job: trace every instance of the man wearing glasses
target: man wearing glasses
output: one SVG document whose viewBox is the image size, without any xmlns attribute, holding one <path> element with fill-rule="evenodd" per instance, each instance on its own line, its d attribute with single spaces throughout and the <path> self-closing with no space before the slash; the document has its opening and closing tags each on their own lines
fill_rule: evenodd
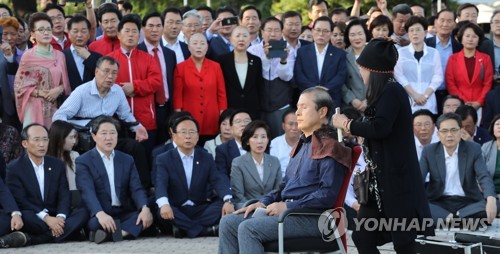
<svg viewBox="0 0 500 254">
<path fill-rule="evenodd" d="M 443 220 L 439 223 L 448 222 L 455 219 L 469 220 L 469 226 L 476 229 L 485 224 L 484 219 L 490 224 L 498 213 L 497 208 L 495 191 L 493 182 L 486 168 L 479 144 L 461 139 L 461 133 L 462 121 L 459 115 L 452 113 L 445 113 L 438 118 L 437 122 L 439 142 L 428 145 L 423 149 L 420 164 L 423 178 L 429 173 L 430 177 L 426 190 L 430 208 L 434 223 Z M 484 221 L 478 223 L 480 219 Z"/>
</svg>

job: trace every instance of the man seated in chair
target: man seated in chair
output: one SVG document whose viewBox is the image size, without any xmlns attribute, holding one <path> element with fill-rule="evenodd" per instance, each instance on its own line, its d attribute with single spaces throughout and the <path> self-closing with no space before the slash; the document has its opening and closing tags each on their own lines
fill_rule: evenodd
<svg viewBox="0 0 500 254">
<path fill-rule="evenodd" d="M 177 145 L 177 149 L 172 149 L 158 156 L 156 160 L 157 172 L 155 189 L 159 213 L 159 220 L 162 225 L 172 221 L 174 237 L 181 238 L 186 235 L 190 238 L 201 236 L 214 236 L 218 234 L 218 223 L 222 214 L 232 213 L 234 210 L 229 182 L 227 177 L 217 170 L 212 156 L 202 148 L 195 148 L 198 138 L 199 129 L 196 120 L 189 116 L 183 116 L 174 120 L 170 130 L 173 140 Z M 206 193 L 215 188 L 220 198 L 208 202 Z"/>
<path fill-rule="evenodd" d="M 424 147 L 420 161 L 420 166 L 423 178 L 429 173 L 429 182 L 426 188 L 427 195 L 432 216 L 435 223 L 439 220 L 450 220 L 454 218 L 486 219 L 490 224 L 497 215 L 496 196 L 494 186 L 492 179 L 487 171 L 485 162 L 482 156 L 481 147 L 477 143 L 469 141 L 465 141 L 461 139 L 461 134 L 462 120 L 458 114 L 454 113 L 445 113 L 438 118 L 437 122 L 438 134 L 440 142 L 430 144 Z"/>
<path fill-rule="evenodd" d="M 280 188 L 266 195 L 258 202 L 238 210 L 233 214 L 223 216 L 220 224 L 219 253 L 264 253 L 263 243 L 278 240 L 278 216 L 288 208 L 308 208 L 320 211 L 331 209 L 337 198 L 344 176 L 351 164 L 351 150 L 335 140 L 333 136 L 337 134 L 331 127 L 325 126 L 333 113 L 333 101 L 325 87 L 312 87 L 303 91 L 298 101 L 296 111 L 298 127 L 303 133 L 292 154 L 290 162 Z M 322 237 L 318 225 L 318 216 L 294 216 L 287 218 L 284 224 L 284 238 L 296 238 L 312 236 Z M 250 214 L 258 208 L 265 208 L 266 216 L 250 218 Z"/>
<path fill-rule="evenodd" d="M 76 184 L 81 193 L 82 200 L 90 211 L 91 215 L 88 225 L 90 232 L 90 240 L 98 244 L 110 239 L 110 235 L 121 229 L 117 234 L 127 238 L 137 238 L 141 232 L 152 224 L 152 215 L 147 205 L 146 193 L 141 184 L 135 164 L 132 157 L 115 149 L 117 143 L 119 127 L 117 121 L 110 117 L 102 116 L 95 119 L 92 124 L 92 136 L 97 146 L 76 159 Z"/>
</svg>

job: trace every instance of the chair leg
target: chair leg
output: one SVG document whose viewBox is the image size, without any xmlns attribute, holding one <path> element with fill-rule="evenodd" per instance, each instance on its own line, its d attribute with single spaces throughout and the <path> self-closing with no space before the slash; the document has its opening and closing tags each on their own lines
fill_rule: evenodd
<svg viewBox="0 0 500 254">
<path fill-rule="evenodd" d="M 278 236 L 279 250 L 279 254 L 284 254 L 284 236 L 283 223 L 279 223 L 278 226 Z"/>
</svg>

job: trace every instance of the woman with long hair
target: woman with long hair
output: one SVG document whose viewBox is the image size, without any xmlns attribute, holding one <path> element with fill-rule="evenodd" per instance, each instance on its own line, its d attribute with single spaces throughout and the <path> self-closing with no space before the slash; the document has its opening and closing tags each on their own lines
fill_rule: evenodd
<svg viewBox="0 0 500 254">
<path fill-rule="evenodd" d="M 376 247 L 392 241 L 397 253 L 416 253 L 415 238 L 419 235 L 435 235 L 431 225 L 424 224 L 424 218 L 432 218 L 425 192 L 414 143 L 414 135 L 412 129 L 412 115 L 406 92 L 395 80 L 393 74 L 394 68 L 398 59 L 398 53 L 392 41 L 381 39 L 374 39 L 366 45 L 364 50 L 356 61 L 361 67 L 360 73 L 367 87 L 367 108 L 362 120 L 348 119 L 345 115 L 337 114 L 332 117 L 332 123 L 334 127 L 364 138 L 363 149 L 368 168 L 366 170 L 370 172 L 368 185 L 366 190 L 369 194 L 366 201 L 361 204 L 358 214 L 358 221 L 363 221 L 353 233 L 353 240 L 360 254 L 380 253 Z M 399 219 L 402 223 L 399 227 L 388 230 L 373 231 L 364 219 L 376 218 L 378 221 Z M 415 223 L 419 227 L 410 227 Z M 400 220 L 406 218 L 406 222 Z"/>
<path fill-rule="evenodd" d="M 76 190 L 75 177 L 76 168 L 75 167 L 75 159 L 79 156 L 78 152 L 72 150 L 77 141 L 77 133 L 73 126 L 69 122 L 58 120 L 53 122 L 49 131 L 49 144 L 47 154 L 48 155 L 58 158 L 65 162 L 67 170 L 66 171 L 66 175 L 68 179 L 69 190 Z"/>
</svg>

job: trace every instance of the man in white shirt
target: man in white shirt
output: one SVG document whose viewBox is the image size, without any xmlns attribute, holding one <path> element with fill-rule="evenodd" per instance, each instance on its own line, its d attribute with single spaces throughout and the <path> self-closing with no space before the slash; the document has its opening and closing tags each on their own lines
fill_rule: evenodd
<svg viewBox="0 0 500 254">
<path fill-rule="evenodd" d="M 281 168 L 282 177 L 285 177 L 286 169 L 290 160 L 290 154 L 293 148 L 298 141 L 302 132 L 298 129 L 297 118 L 295 114 L 295 109 L 291 108 L 283 113 L 282 122 L 282 127 L 285 133 L 282 135 L 275 138 L 271 141 L 270 150 L 270 154 L 278 158 L 280 162 Z"/>
<path fill-rule="evenodd" d="M 477 228 L 485 226 L 485 220 L 490 224 L 497 215 L 496 195 L 493 181 L 487 170 L 480 146 L 473 142 L 461 140 L 461 117 L 454 113 L 445 113 L 438 118 L 437 125 L 440 142 L 428 145 L 424 148 L 420 161 L 420 166 L 423 178 L 430 173 L 430 180 L 426 188 L 427 196 L 431 213 L 435 223 L 442 223 L 442 220 L 450 220 L 454 218 L 463 218 L 464 226 L 467 219 L 468 227 Z"/>
<path fill-rule="evenodd" d="M 88 221 L 88 211 L 82 207 L 71 210 L 71 194 L 68 185 L 66 174 L 66 165 L 57 158 L 46 156 L 49 141 L 47 128 L 35 123 L 25 127 L 21 133 L 23 147 L 26 149 L 26 154 L 10 163 L 7 168 L 6 182 L 14 197 L 21 212 L 24 225 L 22 229 L 23 235 L 18 234 L 22 241 L 17 247 L 52 242 L 63 242 L 74 234 L 78 234 Z"/>
</svg>

